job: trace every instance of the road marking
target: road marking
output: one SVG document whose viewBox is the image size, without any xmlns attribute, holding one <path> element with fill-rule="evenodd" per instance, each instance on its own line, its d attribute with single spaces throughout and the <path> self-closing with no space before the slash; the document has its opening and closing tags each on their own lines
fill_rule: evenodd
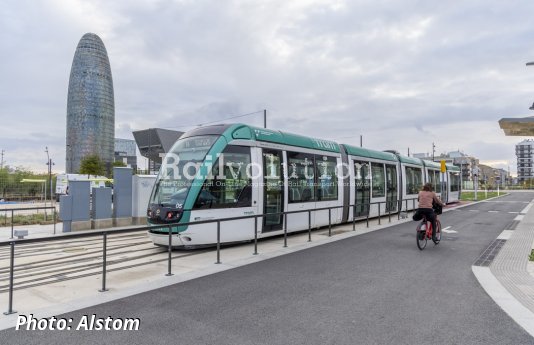
<svg viewBox="0 0 534 345">
<path fill-rule="evenodd" d="M 479 212 L 479 210 L 470 210 L 468 211 L 475 212 Z"/>
<path fill-rule="evenodd" d="M 519 213 L 522 214 L 526 214 L 530 209 L 533 205 L 532 201 L 531 203 L 530 203 Z"/>
<path fill-rule="evenodd" d="M 506 240 L 510 239 L 511 235 L 515 232 L 512 230 L 503 230 L 501 234 L 497 237 L 497 239 Z"/>
<path fill-rule="evenodd" d="M 496 213 L 501 212 L 496 210 L 495 210 L 491 210 L 487 212 L 492 213 Z"/>
<path fill-rule="evenodd" d="M 521 212 L 513 211 L 511 212 L 507 212 L 510 214 L 518 214 Z"/>
<path fill-rule="evenodd" d="M 523 220 L 524 216 L 525 215 L 519 215 L 515 217 L 514 220 L 519 221 Z"/>
<path fill-rule="evenodd" d="M 442 229 L 443 232 L 448 233 L 458 233 L 458 232 L 454 230 L 450 230 L 451 226 L 449 226 L 447 227 Z"/>
</svg>

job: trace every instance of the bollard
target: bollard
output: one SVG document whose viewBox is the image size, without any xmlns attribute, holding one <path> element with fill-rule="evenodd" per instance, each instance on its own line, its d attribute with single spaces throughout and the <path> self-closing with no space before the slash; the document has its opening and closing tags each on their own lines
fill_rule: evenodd
<svg viewBox="0 0 534 345">
<path fill-rule="evenodd" d="M 107 257 L 107 232 L 103 233 L 103 258 L 102 285 L 102 289 L 98 291 L 103 292 L 108 291 L 108 289 L 106 287 L 106 275 Z"/>
</svg>

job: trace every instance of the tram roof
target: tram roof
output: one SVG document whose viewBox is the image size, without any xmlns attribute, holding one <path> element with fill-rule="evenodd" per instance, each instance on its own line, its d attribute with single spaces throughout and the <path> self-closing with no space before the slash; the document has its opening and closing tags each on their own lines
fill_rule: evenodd
<svg viewBox="0 0 534 345">
<path fill-rule="evenodd" d="M 247 139 L 280 144 L 307 148 L 324 151 L 335 152 L 340 153 L 340 145 L 333 141 L 321 139 L 312 138 L 290 133 L 240 124 L 236 124 L 223 133 L 228 140 L 237 139 Z"/>
<path fill-rule="evenodd" d="M 441 165 L 440 163 L 427 160 L 422 160 L 425 167 L 430 168 L 434 168 L 441 169 Z"/>
<path fill-rule="evenodd" d="M 446 164 L 446 167 L 448 171 L 455 171 L 459 172 L 460 171 L 460 167 L 456 166 L 452 164 Z"/>
<path fill-rule="evenodd" d="M 347 154 L 355 156 L 359 156 L 364 157 L 384 160 L 393 161 L 397 162 L 398 161 L 395 154 L 388 152 L 379 151 L 358 147 L 353 146 L 344 144 Z"/>
<path fill-rule="evenodd" d="M 410 157 L 399 155 L 399 158 L 402 163 L 412 164 L 414 165 L 423 166 L 423 163 L 421 159 L 413 157 Z"/>
</svg>

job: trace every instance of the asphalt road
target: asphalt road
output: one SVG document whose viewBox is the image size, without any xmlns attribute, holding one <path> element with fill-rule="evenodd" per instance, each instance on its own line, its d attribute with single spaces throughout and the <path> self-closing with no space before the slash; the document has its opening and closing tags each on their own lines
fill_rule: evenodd
<svg viewBox="0 0 534 345">
<path fill-rule="evenodd" d="M 512 222 L 514 217 L 534 198 L 534 193 L 514 193 L 496 201 L 483 203 L 444 213 L 441 218 L 442 225 L 458 232 L 445 234 L 437 247 L 430 242 L 424 252 L 417 249 L 415 237 L 415 221 L 275 258 L 60 316 L 73 319 L 74 329 L 83 315 L 95 315 L 101 318 L 140 318 L 139 331 L 85 331 L 81 330 L 45 331 L 6 330 L 0 332 L 0 344 L 218 344 L 240 345 L 245 344 L 448 344 L 534 344 L 534 340 L 508 317 L 481 288 L 471 270 L 471 266 L 488 245 Z"/>
</svg>

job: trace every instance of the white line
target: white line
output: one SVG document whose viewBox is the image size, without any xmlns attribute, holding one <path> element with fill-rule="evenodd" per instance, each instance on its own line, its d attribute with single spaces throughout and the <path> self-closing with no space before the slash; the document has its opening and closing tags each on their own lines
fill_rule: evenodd
<svg viewBox="0 0 534 345">
<path fill-rule="evenodd" d="M 522 214 L 526 214 L 530 209 L 533 205 L 532 201 L 531 203 L 530 203 L 519 213 Z"/>
<path fill-rule="evenodd" d="M 521 212 L 513 211 L 511 212 L 507 212 L 510 214 L 518 214 Z"/>
<path fill-rule="evenodd" d="M 491 272 L 490 267 L 472 266 L 472 270 L 475 276 L 481 285 L 488 294 L 502 310 L 506 312 L 513 320 L 532 336 L 534 337 L 534 313 L 525 307 L 508 292 Z"/>
<path fill-rule="evenodd" d="M 491 213 L 498 213 L 501 211 L 493 210 L 491 210 L 487 212 Z"/>
<path fill-rule="evenodd" d="M 479 210 L 470 210 L 468 211 L 475 212 L 479 212 Z"/>
</svg>

